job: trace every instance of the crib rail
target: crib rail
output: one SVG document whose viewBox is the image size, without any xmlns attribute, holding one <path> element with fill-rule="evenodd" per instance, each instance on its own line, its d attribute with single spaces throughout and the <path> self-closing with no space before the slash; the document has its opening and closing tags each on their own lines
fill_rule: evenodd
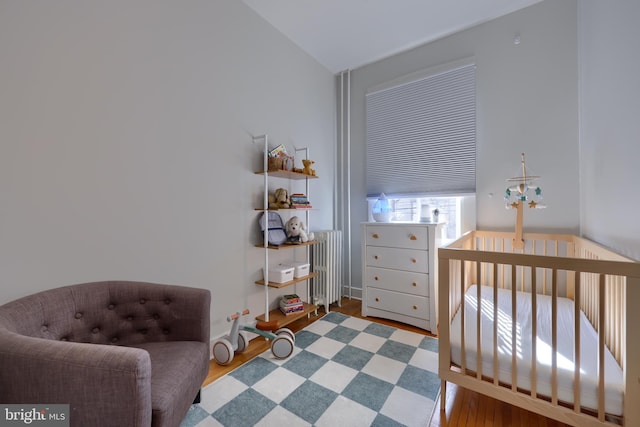
<svg viewBox="0 0 640 427">
<path fill-rule="evenodd" d="M 512 243 L 513 233 L 475 232 L 467 234 L 446 248 L 439 249 L 440 373 L 443 382 L 448 381 L 495 396 L 508 402 L 573 425 L 601 425 L 615 419 L 605 413 L 604 388 L 604 359 L 605 347 L 609 350 L 623 370 L 625 380 L 624 417 L 616 420 L 625 425 L 640 425 L 640 409 L 631 404 L 629 396 L 638 396 L 640 392 L 640 369 L 627 361 L 640 360 L 640 334 L 631 340 L 633 326 L 640 325 L 639 307 L 629 307 L 628 301 L 640 302 L 640 264 L 589 241 L 572 235 L 524 234 L 525 244 L 524 249 L 515 249 Z M 512 297 L 512 317 L 516 314 L 515 298 L 517 290 L 531 294 L 532 312 L 536 312 L 538 295 L 550 295 L 552 303 L 552 391 L 550 396 L 539 396 L 536 385 L 536 339 L 532 339 L 531 385 L 529 390 L 520 390 L 516 373 L 518 360 L 514 351 L 511 362 L 512 377 L 509 384 L 502 384 L 497 375 L 483 372 L 482 363 L 482 355 L 480 335 L 481 311 L 480 285 L 492 287 L 496 302 L 498 289 L 510 289 Z M 567 408 L 567 402 L 559 402 L 557 388 L 557 303 L 560 296 L 574 300 L 575 320 L 574 400 Z M 598 334 L 598 382 L 598 407 L 595 412 L 582 407 L 580 396 L 580 311 L 583 312 Z M 464 295 L 472 284 L 477 284 L 477 342 L 467 344 L 463 326 L 461 330 L 461 343 L 462 357 L 460 366 L 454 366 L 451 359 L 450 334 L 451 321 L 459 311 L 462 325 L 465 325 Z M 497 309 L 493 307 L 493 373 L 498 372 L 497 325 Z M 475 345 L 476 362 L 471 366 L 467 366 L 465 351 L 466 345 Z M 516 327 L 513 321 L 511 333 L 512 342 L 516 341 Z M 536 318 L 532 316 L 532 336 L 536 336 Z"/>
</svg>

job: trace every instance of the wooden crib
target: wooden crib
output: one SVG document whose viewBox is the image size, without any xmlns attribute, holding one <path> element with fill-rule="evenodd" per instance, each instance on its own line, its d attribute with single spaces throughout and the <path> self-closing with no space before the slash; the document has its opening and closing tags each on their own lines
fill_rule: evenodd
<svg viewBox="0 0 640 427">
<path fill-rule="evenodd" d="M 524 249 L 513 249 L 513 233 L 473 231 L 438 251 L 439 373 L 442 383 L 440 408 L 445 409 L 447 381 L 574 426 L 609 425 L 640 426 L 640 264 L 585 239 L 570 235 L 524 234 Z"/>
</svg>

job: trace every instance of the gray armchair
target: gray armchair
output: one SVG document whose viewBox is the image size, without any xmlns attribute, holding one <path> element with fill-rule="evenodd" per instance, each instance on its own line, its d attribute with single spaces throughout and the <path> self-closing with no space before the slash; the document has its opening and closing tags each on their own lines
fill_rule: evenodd
<svg viewBox="0 0 640 427">
<path fill-rule="evenodd" d="M 70 404 L 70 426 L 166 426 L 175 427 L 179 425 L 196 397 L 207 374 L 209 365 L 210 292 L 204 289 L 128 281 L 111 281 L 80 284 L 40 292 L 0 306 L 0 403 L 41 404 Z"/>
</svg>

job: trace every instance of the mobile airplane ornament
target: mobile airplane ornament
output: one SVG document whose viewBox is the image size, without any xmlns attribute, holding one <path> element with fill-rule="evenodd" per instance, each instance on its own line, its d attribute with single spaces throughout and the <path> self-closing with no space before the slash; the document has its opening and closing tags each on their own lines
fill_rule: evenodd
<svg viewBox="0 0 640 427">
<path fill-rule="evenodd" d="M 515 235 L 513 241 L 513 249 L 524 249 L 523 228 L 523 212 L 524 204 L 527 203 L 530 208 L 534 208 L 541 209 L 547 207 L 540 202 L 542 199 L 542 189 L 538 186 L 531 184 L 536 180 L 540 178 L 539 176 L 528 175 L 525 162 L 525 155 L 523 152 L 521 155 L 521 176 L 509 178 L 506 182 L 516 183 L 505 190 L 505 207 L 508 209 L 516 209 L 516 216 Z"/>
</svg>

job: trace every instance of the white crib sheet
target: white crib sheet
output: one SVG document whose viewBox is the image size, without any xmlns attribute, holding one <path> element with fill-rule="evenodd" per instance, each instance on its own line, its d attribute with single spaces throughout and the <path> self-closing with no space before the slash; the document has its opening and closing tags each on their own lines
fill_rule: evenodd
<svg viewBox="0 0 640 427">
<path fill-rule="evenodd" d="M 558 298 L 557 337 L 557 360 L 558 400 L 573 403 L 574 347 L 574 302 L 567 298 Z M 580 394 L 581 405 L 597 411 L 597 333 L 582 312 L 580 312 L 581 359 Z M 531 390 L 531 361 L 532 349 L 531 294 L 527 292 L 517 292 L 516 322 L 517 332 L 516 345 L 517 357 L 517 384 L 519 388 Z M 551 297 L 537 294 L 537 391 L 539 395 L 551 396 Z M 511 365 L 512 351 L 511 290 L 498 289 L 498 344 L 499 380 L 511 385 Z M 493 379 L 493 287 L 481 286 L 481 332 L 482 374 Z M 607 348 L 605 350 L 605 412 L 616 415 L 622 415 L 623 399 L 623 371 Z M 476 347 L 477 315 L 477 285 L 472 285 L 465 294 L 465 344 L 467 369 L 477 371 Z M 461 315 L 459 310 L 451 323 L 451 349 L 453 362 L 461 366 Z"/>
</svg>

